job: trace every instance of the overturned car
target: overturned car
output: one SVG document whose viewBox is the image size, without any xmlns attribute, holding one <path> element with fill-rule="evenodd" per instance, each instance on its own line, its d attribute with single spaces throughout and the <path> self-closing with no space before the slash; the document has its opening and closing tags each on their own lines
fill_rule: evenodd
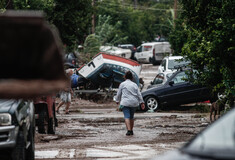
<svg viewBox="0 0 235 160">
<path fill-rule="evenodd" d="M 130 59 L 101 52 L 101 53 L 97 54 L 89 63 L 85 64 L 79 68 L 74 71 L 78 74 L 74 74 L 71 78 L 72 87 L 77 89 L 79 89 L 75 91 L 81 95 L 87 94 L 92 95 L 98 96 L 96 95 L 102 94 L 106 96 L 104 97 L 113 97 L 113 94 L 115 94 L 115 89 L 117 89 L 118 88 L 120 83 L 124 81 L 124 76 L 126 71 L 130 71 L 132 72 L 134 77 L 133 81 L 138 85 L 141 86 L 143 82 L 139 80 L 139 77 L 141 69 L 141 65 L 137 62 Z"/>
</svg>

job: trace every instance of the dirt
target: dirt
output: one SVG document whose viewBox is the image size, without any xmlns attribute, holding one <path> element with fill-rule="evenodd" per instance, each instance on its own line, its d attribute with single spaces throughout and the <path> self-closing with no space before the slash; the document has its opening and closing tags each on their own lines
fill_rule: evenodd
<svg viewBox="0 0 235 160">
<path fill-rule="evenodd" d="M 117 110 L 117 105 L 110 100 L 106 101 L 96 101 L 96 102 L 85 100 L 78 98 L 74 98 L 70 108 L 70 114 L 64 114 L 64 105 L 61 109 L 60 114 L 57 114 L 58 124 L 55 135 L 41 134 L 36 133 L 35 142 L 36 140 L 35 150 L 36 160 L 69 159 L 97 159 L 101 160 L 138 159 L 149 159 L 157 156 L 165 152 L 179 148 L 209 124 L 208 114 L 203 114 L 190 111 L 191 105 L 187 105 L 183 107 L 185 109 L 177 108 L 177 109 L 173 106 L 169 109 L 165 109 L 154 113 L 148 112 L 136 112 L 135 117 L 134 136 L 125 136 L 126 130 L 123 117 L 123 113 Z M 145 85 L 144 90 L 147 86 L 156 74 L 157 66 L 145 64 L 142 69 L 140 77 L 144 78 Z M 58 104 L 59 99 L 57 99 Z"/>
<path fill-rule="evenodd" d="M 187 113 L 180 111 L 164 111 L 152 113 L 148 112 L 138 112 L 135 114 L 135 118 L 134 136 L 125 136 L 126 130 L 122 112 L 117 111 L 117 104 L 110 102 L 99 104 L 92 102 L 75 98 L 72 103 L 69 115 L 65 114 L 63 108 L 61 108 L 61 112 L 57 116 L 59 125 L 56 129 L 56 135 L 45 135 L 36 133 L 36 159 L 99 159 L 148 159 L 170 150 L 178 148 L 184 144 L 201 130 L 207 126 L 209 121 L 207 114 L 193 113 Z"/>
</svg>

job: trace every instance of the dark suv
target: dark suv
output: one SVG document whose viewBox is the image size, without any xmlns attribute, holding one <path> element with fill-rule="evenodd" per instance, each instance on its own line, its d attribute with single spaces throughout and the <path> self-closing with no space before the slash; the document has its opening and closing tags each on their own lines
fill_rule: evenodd
<svg viewBox="0 0 235 160">
<path fill-rule="evenodd" d="M 35 128 L 34 111 L 34 107 L 32 102 L 30 101 L 21 100 L 5 99 L 0 99 L 0 159 L 2 160 L 6 159 L 23 160 L 27 159 L 29 160 L 33 160 L 34 158 L 34 142 Z"/>
</svg>

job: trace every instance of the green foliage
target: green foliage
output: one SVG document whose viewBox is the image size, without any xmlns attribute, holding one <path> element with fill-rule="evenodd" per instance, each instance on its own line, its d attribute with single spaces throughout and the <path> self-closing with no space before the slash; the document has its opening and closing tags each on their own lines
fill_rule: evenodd
<svg viewBox="0 0 235 160">
<path fill-rule="evenodd" d="M 119 21 L 115 22 L 117 23 L 113 25 L 109 24 L 111 23 L 111 17 L 106 15 L 102 16 L 100 15 L 98 18 L 98 22 L 96 27 L 95 29 L 95 33 L 100 42 L 101 45 L 116 45 L 123 42 L 127 39 L 127 36 L 123 37 L 120 36 L 120 28 L 122 23 Z"/>
<path fill-rule="evenodd" d="M 121 21 L 121 31 L 120 36 L 127 36 L 128 38 L 125 43 L 131 43 L 135 45 L 140 45 L 144 41 L 153 41 L 156 36 L 159 35 L 167 37 L 172 27 L 172 15 L 170 10 L 173 6 L 172 4 L 173 0 L 166 3 L 160 2 L 144 2 L 138 3 L 136 9 L 133 1 L 103 0 L 97 4 L 97 15 L 108 15 L 112 18 L 111 25 L 115 24 L 119 21 Z"/>
<path fill-rule="evenodd" d="M 0 0 L 0 9 L 5 9 L 6 8 L 6 4 L 5 0 Z"/>
<path fill-rule="evenodd" d="M 36 10 L 52 10 L 54 6 L 54 0 L 13 0 L 14 9 L 21 9 L 25 10 L 27 9 Z"/>
<path fill-rule="evenodd" d="M 95 55 L 99 52 L 99 49 L 101 45 L 99 38 L 94 34 L 92 34 L 88 36 L 87 37 L 84 43 L 84 53 L 88 59 L 89 60 Z"/>
<path fill-rule="evenodd" d="M 120 34 L 120 30 L 121 22 L 119 21 L 114 25 L 112 25 L 110 24 L 112 19 L 111 18 L 110 16 L 101 16 L 100 14 L 97 25 L 95 29 L 95 34 L 91 34 L 88 36 L 87 37 L 84 44 L 84 54 L 86 54 L 89 59 L 90 59 L 99 52 L 99 49 L 101 45 L 116 45 L 123 42 L 128 38 L 126 37 L 121 37 Z"/>
<path fill-rule="evenodd" d="M 223 88 L 226 88 L 227 90 L 231 90 L 231 87 L 226 87 L 224 84 L 225 81 L 235 79 L 235 56 L 234 52 L 235 36 L 235 0 L 229 0 L 225 1 L 217 0 L 210 1 L 200 0 L 180 0 L 183 8 L 182 19 L 182 27 L 181 29 L 182 33 L 187 34 L 186 39 L 182 36 L 178 41 L 176 38 L 179 48 L 183 43 L 182 54 L 187 56 L 191 60 L 195 67 L 198 71 L 198 82 L 207 85 L 213 89 L 216 90 Z M 180 35 L 180 31 L 179 33 L 173 36 Z"/>
<path fill-rule="evenodd" d="M 55 8 L 52 15 L 48 17 L 51 22 L 56 25 L 60 33 L 63 42 L 67 47 L 67 51 L 72 51 L 77 48 L 75 47 L 79 44 L 83 43 L 84 39 L 88 35 L 90 26 L 91 26 L 91 19 L 92 11 L 91 0 L 85 0 L 81 1 L 75 0 L 69 0 L 63 1 L 59 0 L 55 0 Z"/>
<path fill-rule="evenodd" d="M 180 19 L 175 20 L 175 27 L 173 27 L 172 31 L 170 33 L 169 37 L 169 41 L 174 52 L 173 54 L 176 55 L 181 55 L 182 49 L 184 45 L 187 41 L 187 35 L 188 37 L 187 32 L 186 25 L 184 24 L 183 19 L 179 18 Z"/>
<path fill-rule="evenodd" d="M 91 0 L 82 0 L 84 1 L 70 0 L 63 1 L 61 0 L 13 0 L 14 8 L 14 9 L 33 10 L 43 10 L 46 14 L 46 16 L 49 22 L 55 25 L 58 29 L 62 40 L 65 45 L 66 45 L 66 49 L 69 51 L 73 51 L 79 43 L 83 43 L 84 40 L 89 31 L 91 24 L 91 17 L 92 11 Z"/>
</svg>

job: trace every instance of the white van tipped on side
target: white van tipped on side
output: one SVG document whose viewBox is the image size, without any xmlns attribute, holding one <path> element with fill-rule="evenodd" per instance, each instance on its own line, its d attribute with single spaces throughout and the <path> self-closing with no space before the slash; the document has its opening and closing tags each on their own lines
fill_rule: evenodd
<svg viewBox="0 0 235 160">
<path fill-rule="evenodd" d="M 148 43 L 144 43 L 139 47 L 138 48 L 136 54 L 135 52 L 135 56 L 138 62 L 145 63 L 151 63 L 155 65 L 160 63 L 164 57 L 171 53 L 171 50 L 169 42 L 152 42 Z"/>
</svg>

